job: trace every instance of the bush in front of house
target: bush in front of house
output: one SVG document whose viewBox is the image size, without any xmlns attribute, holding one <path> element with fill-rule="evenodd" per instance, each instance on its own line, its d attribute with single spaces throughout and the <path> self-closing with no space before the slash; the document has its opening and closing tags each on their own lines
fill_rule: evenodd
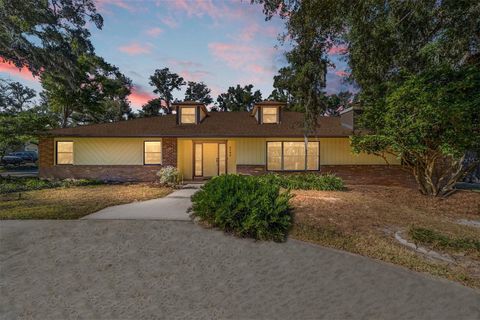
<svg viewBox="0 0 480 320">
<path fill-rule="evenodd" d="M 181 175 L 178 171 L 176 167 L 170 166 L 166 166 L 157 172 L 157 177 L 158 175 L 160 184 L 167 186 L 175 186 L 181 183 L 182 179 Z"/>
<path fill-rule="evenodd" d="M 344 190 L 345 186 L 343 180 L 333 174 L 300 173 L 288 174 L 282 174 L 270 173 L 263 176 L 261 178 L 270 183 L 276 184 L 283 188 L 297 190 L 309 190 L 332 191 Z"/>
<path fill-rule="evenodd" d="M 272 184 L 258 177 L 227 174 L 216 177 L 207 182 L 200 190 L 192 196 L 192 216 L 197 217 L 202 221 L 227 232 L 231 232 L 242 237 L 250 237 L 261 240 L 285 241 L 293 220 L 289 201 L 292 195 L 287 191 L 281 191 L 280 186 L 276 184 Z"/>
<path fill-rule="evenodd" d="M 40 179 L 38 178 L 16 177 L 0 177 L 0 194 L 10 193 L 15 192 L 19 192 L 44 189 L 52 188 L 81 186 L 102 184 L 102 182 L 98 180 L 82 179 L 49 180 Z"/>
</svg>

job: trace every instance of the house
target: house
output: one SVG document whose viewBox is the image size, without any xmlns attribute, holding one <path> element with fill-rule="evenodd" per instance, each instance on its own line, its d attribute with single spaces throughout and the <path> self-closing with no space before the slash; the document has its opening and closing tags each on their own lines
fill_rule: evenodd
<svg viewBox="0 0 480 320">
<path fill-rule="evenodd" d="M 364 168 L 369 165 L 384 165 L 385 161 L 380 157 L 364 154 L 356 155 L 351 152 L 349 137 L 353 132 L 355 109 L 346 110 L 338 117 L 320 117 L 316 129 L 305 140 L 302 113 L 283 111 L 284 103 L 268 101 L 255 104 L 252 112 L 209 112 L 203 104 L 189 101 L 175 104 L 175 114 L 137 119 L 112 123 L 96 124 L 51 130 L 39 140 L 39 175 L 44 178 L 86 178 L 119 181 L 150 181 L 156 179 L 156 171 L 165 166 L 176 166 L 186 180 L 207 178 L 226 173 L 256 174 L 268 171 L 319 171 L 336 166 L 360 165 Z M 389 162 L 399 165 L 399 160 L 392 157 Z"/>
</svg>

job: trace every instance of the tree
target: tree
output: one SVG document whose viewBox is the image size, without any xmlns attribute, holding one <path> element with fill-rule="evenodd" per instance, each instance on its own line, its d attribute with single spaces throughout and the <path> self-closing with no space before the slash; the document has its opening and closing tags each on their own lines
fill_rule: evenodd
<svg viewBox="0 0 480 320">
<path fill-rule="evenodd" d="M 93 54 L 94 49 L 90 41 L 90 33 L 86 27 L 91 23 L 101 30 L 103 23 L 103 17 L 96 12 L 94 0 L 3 0 L 0 4 L 0 58 L 11 62 L 18 67 L 27 67 L 35 75 L 39 75 L 42 70 L 63 74 L 70 82 L 75 78 L 76 59 L 83 54 Z"/>
<path fill-rule="evenodd" d="M 146 103 L 146 104 L 142 106 L 142 110 L 140 112 L 140 117 L 145 117 L 156 116 L 160 115 L 160 111 L 163 107 L 161 98 L 155 98 L 150 100 Z"/>
<path fill-rule="evenodd" d="M 66 78 L 63 73 L 50 72 L 46 71 L 41 74 L 41 83 L 44 90 L 43 95 L 51 110 L 59 115 L 61 127 L 79 124 L 109 122 L 125 119 L 132 116 L 132 112 L 126 97 L 130 94 L 132 85 L 131 80 L 124 76 L 116 67 L 109 64 L 100 57 L 93 55 L 83 55 L 78 60 L 78 64 L 75 70 L 75 74 L 73 87 L 68 75 Z"/>
<path fill-rule="evenodd" d="M 351 106 L 354 97 L 352 93 L 348 91 L 341 91 L 341 92 L 334 94 L 327 95 L 324 97 L 325 101 L 326 109 L 326 113 L 329 115 L 339 115 L 339 112 Z"/>
<path fill-rule="evenodd" d="M 386 119 L 393 110 L 390 104 L 394 90 L 408 90 L 406 79 L 415 79 L 419 81 L 430 73 L 440 75 L 437 70 L 443 70 L 448 75 L 452 75 L 450 71 L 465 67 L 480 51 L 480 37 L 477 29 L 480 24 L 480 6 L 474 1 L 412 1 L 390 0 L 386 1 L 308 0 L 300 1 L 280 0 L 253 0 L 264 5 L 264 11 L 269 18 L 278 13 L 286 20 L 287 36 L 293 40 L 293 51 L 304 49 L 315 56 L 323 55 L 328 65 L 328 51 L 335 46 L 343 46 L 351 74 L 349 78 L 359 86 L 359 101 L 365 110 L 361 118 L 362 132 L 372 132 L 376 143 L 380 143 L 377 138 L 389 130 Z M 366 142 L 368 137 L 353 139 L 353 146 L 358 151 L 372 152 L 372 144 Z M 436 166 L 436 170 L 442 170 L 441 176 L 449 176 L 448 172 L 456 169 L 457 154 L 454 158 L 443 162 L 444 166 Z M 448 194 L 448 186 L 440 186 L 423 188 L 420 180 L 419 185 L 425 194 Z M 423 160 L 418 157 L 404 158 L 407 167 L 421 167 Z M 431 125 L 435 123 L 434 117 L 426 117 L 422 119 Z M 424 103 L 417 107 L 428 109 L 431 105 Z M 319 44 L 314 47 L 304 46 L 308 42 Z M 442 106 L 441 101 L 433 99 L 438 104 L 437 109 Z M 388 138 L 382 146 L 386 149 L 386 142 L 394 143 Z M 446 189 L 437 193 L 435 188 Z M 405 147 L 415 147 L 406 143 Z M 409 154 L 405 149 L 402 155 Z"/>
<path fill-rule="evenodd" d="M 259 89 L 253 92 L 253 85 L 251 84 L 247 85 L 243 87 L 237 84 L 236 87 L 229 87 L 226 93 L 223 93 L 218 96 L 217 99 L 218 108 L 223 111 L 251 111 L 254 104 L 262 101 L 262 95 Z"/>
<path fill-rule="evenodd" d="M 162 109 L 168 114 L 172 113 L 171 103 L 173 99 L 173 90 L 180 90 L 183 85 L 185 85 L 185 81 L 182 77 L 175 73 L 170 72 L 169 68 L 164 68 L 162 69 L 156 69 L 154 73 L 150 78 L 150 85 L 154 86 L 155 88 L 153 92 L 159 95 L 160 99 L 166 103 L 162 105 Z"/>
<path fill-rule="evenodd" d="M 400 86 L 393 82 L 387 94 L 384 112 L 373 116 L 383 124 L 376 126 L 374 131 L 366 135 L 356 135 L 353 144 L 357 152 L 364 151 L 382 156 L 389 152 L 401 157 L 406 167 L 412 171 L 421 192 L 426 195 L 447 196 L 453 192 L 455 184 L 480 162 L 478 158 L 467 166 L 463 165 L 465 157 L 468 152 L 480 153 L 480 66 L 476 65 L 453 69 L 447 65 L 415 75 L 407 75 Z M 372 109 L 364 112 L 371 113 Z M 367 114 L 366 120 L 371 115 Z"/>
<path fill-rule="evenodd" d="M 187 87 L 185 94 L 185 100 L 188 101 L 194 101 L 204 103 L 205 105 L 209 105 L 213 102 L 213 98 L 210 96 L 211 91 L 204 82 L 197 82 L 189 81 Z"/>
<path fill-rule="evenodd" d="M 36 106 L 34 100 L 36 93 L 33 89 L 28 88 L 17 82 L 10 82 L 0 78 L 0 157 L 4 156 L 7 151 L 15 148 L 30 140 L 35 139 L 34 135 L 49 127 L 53 123 L 51 116 L 42 106 Z"/>
</svg>

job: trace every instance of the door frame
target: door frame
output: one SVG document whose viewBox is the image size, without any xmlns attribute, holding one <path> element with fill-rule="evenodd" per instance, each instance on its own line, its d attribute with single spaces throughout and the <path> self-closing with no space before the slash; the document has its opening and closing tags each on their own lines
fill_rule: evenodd
<svg viewBox="0 0 480 320">
<path fill-rule="evenodd" d="M 220 144 L 224 144 L 225 146 L 225 173 L 229 172 L 228 171 L 228 159 L 227 155 L 228 155 L 227 147 L 228 149 L 227 140 L 193 140 L 192 147 L 192 175 L 193 179 L 198 178 L 211 178 L 209 177 L 204 177 L 204 160 L 203 151 L 204 149 L 203 144 L 206 143 L 216 143 L 217 145 L 217 153 L 218 157 L 217 162 L 217 177 L 219 174 L 220 167 L 219 163 L 220 149 Z M 202 175 L 196 175 L 195 169 L 196 157 L 196 144 L 201 144 L 202 146 Z"/>
</svg>

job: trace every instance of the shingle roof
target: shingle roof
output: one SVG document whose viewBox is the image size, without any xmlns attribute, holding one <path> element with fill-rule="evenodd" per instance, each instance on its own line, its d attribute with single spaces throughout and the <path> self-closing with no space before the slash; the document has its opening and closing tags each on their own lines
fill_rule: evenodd
<svg viewBox="0 0 480 320">
<path fill-rule="evenodd" d="M 176 125 L 176 115 L 170 115 L 142 118 L 111 123 L 96 124 L 67 128 L 54 129 L 47 131 L 49 135 L 57 136 L 84 137 L 303 137 L 303 113 L 291 112 L 282 112 L 280 124 L 258 124 L 255 118 L 251 116 L 249 112 L 210 112 L 207 117 L 199 124 L 190 124 Z M 352 134 L 352 130 L 341 125 L 340 117 L 319 117 L 318 126 L 315 133 L 309 136 L 322 137 L 345 137 Z"/>
</svg>

